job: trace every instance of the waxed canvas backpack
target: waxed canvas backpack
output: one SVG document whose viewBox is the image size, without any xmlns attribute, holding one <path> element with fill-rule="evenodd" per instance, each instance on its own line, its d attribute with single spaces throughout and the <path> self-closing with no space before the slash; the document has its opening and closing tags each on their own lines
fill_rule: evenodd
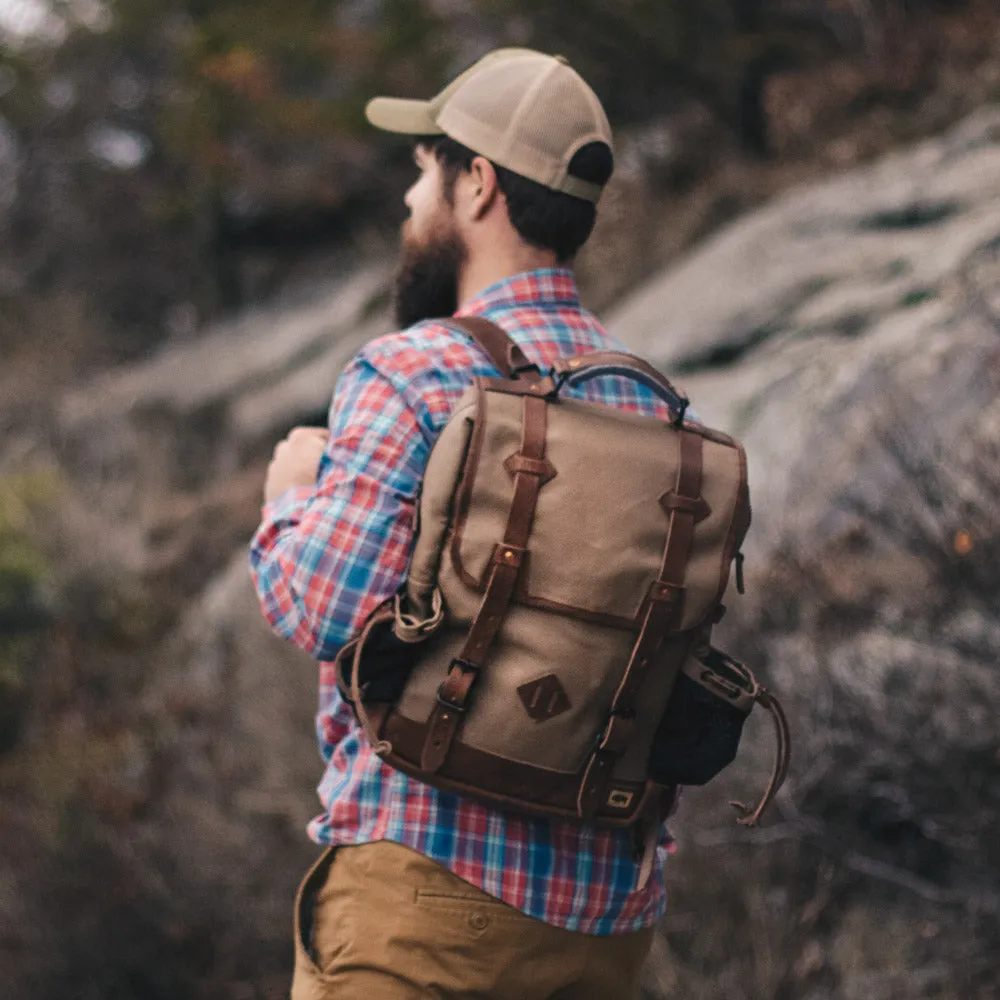
<svg viewBox="0 0 1000 1000">
<path fill-rule="evenodd" d="M 738 441 L 684 417 L 687 403 L 652 366 L 628 354 L 597 352 L 561 360 L 550 373 L 538 370 L 502 330 L 482 318 L 452 319 L 488 352 L 503 378 L 478 378 L 461 399 L 431 452 L 420 496 L 415 545 L 406 586 L 378 609 L 337 658 L 338 682 L 379 755 L 392 766 L 435 786 L 518 811 L 608 825 L 631 825 L 644 816 L 658 818 L 676 785 L 706 783 L 734 758 L 746 715 L 759 702 L 772 713 L 778 740 L 777 763 L 759 806 L 742 808 L 741 822 L 755 823 L 785 777 L 789 750 L 788 728 L 780 706 L 744 665 L 713 648 L 709 637 L 750 520 L 745 451 Z M 671 409 L 669 421 L 561 395 L 562 388 L 608 374 L 633 379 L 653 390 Z"/>
</svg>

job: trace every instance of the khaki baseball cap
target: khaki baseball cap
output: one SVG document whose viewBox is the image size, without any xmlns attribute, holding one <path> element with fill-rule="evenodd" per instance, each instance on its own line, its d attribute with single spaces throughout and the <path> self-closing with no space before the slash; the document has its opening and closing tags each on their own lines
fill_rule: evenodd
<svg viewBox="0 0 1000 1000">
<path fill-rule="evenodd" d="M 446 135 L 493 162 L 556 191 L 597 203 L 603 186 L 571 176 L 567 171 L 574 154 L 589 143 L 600 142 L 613 146 L 610 125 L 597 96 L 565 59 L 522 48 L 503 48 L 487 54 L 429 101 L 377 97 L 368 103 L 365 114 L 372 125 L 389 132 L 417 136 Z"/>
</svg>

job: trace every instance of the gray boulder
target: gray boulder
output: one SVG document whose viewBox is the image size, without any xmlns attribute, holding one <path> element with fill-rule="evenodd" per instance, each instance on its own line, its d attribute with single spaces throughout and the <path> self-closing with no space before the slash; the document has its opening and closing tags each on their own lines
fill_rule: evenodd
<svg viewBox="0 0 1000 1000">
<path fill-rule="evenodd" d="M 201 332 L 195 341 L 172 345 L 145 363 L 113 371 L 61 398 L 55 416 L 62 460 L 71 473 L 78 496 L 116 529 L 107 533 L 122 566 L 172 585 L 184 601 L 193 599 L 213 574 L 221 571 L 258 521 L 263 466 L 277 441 L 296 423 L 323 424 L 340 369 L 363 343 L 390 328 L 386 309 L 388 264 L 371 262 L 297 303 L 260 310 Z"/>
<path fill-rule="evenodd" d="M 792 708 L 796 757 L 778 812 L 784 823 L 742 837 L 727 831 L 720 797 L 761 778 L 768 736 L 764 723 L 752 724 L 751 753 L 715 791 L 696 795 L 677 823 L 692 843 L 677 868 L 690 864 L 704 893 L 707 861 L 722 849 L 749 851 L 777 887 L 802 886 L 807 866 L 830 865 L 823 928 L 791 929 L 803 911 L 770 914 L 771 937 L 788 948 L 764 964 L 719 948 L 715 984 L 683 980 L 692 996 L 985 996 L 997 983 L 991 958 L 1000 914 L 1000 800 L 995 781 L 999 742 L 992 718 L 1000 698 L 1000 510 L 996 502 L 1000 466 L 1000 113 L 987 109 L 943 137 L 819 185 L 790 193 L 727 229 L 618 307 L 610 325 L 675 377 L 705 420 L 741 437 L 748 449 L 754 519 L 747 548 L 748 596 L 736 598 L 719 638 L 754 663 Z M 880 945 L 892 926 L 892 970 Z M 720 989 L 727 970 L 746 987 Z M 680 873 L 678 895 L 697 891 Z"/>
</svg>

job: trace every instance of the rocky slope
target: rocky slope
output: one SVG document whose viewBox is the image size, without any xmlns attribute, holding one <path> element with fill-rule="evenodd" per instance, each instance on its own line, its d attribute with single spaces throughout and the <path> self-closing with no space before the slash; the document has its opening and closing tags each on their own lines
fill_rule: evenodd
<svg viewBox="0 0 1000 1000">
<path fill-rule="evenodd" d="M 648 996 L 830 998 L 995 996 L 1000 904 L 996 776 L 1000 750 L 992 709 L 1000 697 L 1000 514 L 995 504 L 1000 458 L 1000 112 L 984 110 L 943 137 L 817 185 L 791 192 L 724 230 L 614 311 L 609 325 L 681 382 L 706 420 L 744 438 L 750 458 L 755 521 L 748 550 L 748 596 L 736 599 L 722 631 L 727 645 L 751 659 L 792 710 L 796 742 L 794 769 L 771 823 L 759 832 L 736 832 L 724 798 L 763 777 L 768 747 L 765 721 L 752 722 L 749 751 L 717 790 L 690 793 L 676 824 L 682 850 L 671 867 L 672 904 L 646 978 Z M 280 997 L 288 967 L 287 913 L 292 887 L 310 852 L 301 835 L 319 770 L 311 736 L 315 667 L 264 630 L 246 579 L 244 545 L 254 523 L 263 462 L 273 442 L 294 422 L 321 420 L 337 370 L 359 343 L 388 325 L 378 297 L 385 273 L 376 268 L 295 309 L 254 316 L 60 400 L 56 435 L 95 547 L 128 578 L 142 580 L 171 623 L 131 666 L 143 674 L 105 777 L 113 788 L 138 789 L 139 804 L 81 836 L 66 865 L 103 865 L 120 898 L 113 917 L 94 921 L 88 932 L 131 942 L 134 954 L 99 960 L 62 925 L 63 956 L 34 980 L 39 998 L 86 979 L 81 996 Z M 23 883 L 24 906 L 43 910 Z M 151 959 L 169 953 L 168 972 Z"/>
<path fill-rule="evenodd" d="M 793 192 L 729 228 L 627 302 L 610 319 L 638 350 L 674 373 L 708 420 L 740 436 L 748 447 L 755 518 L 748 554 L 749 597 L 735 601 L 729 643 L 762 663 L 771 682 L 794 706 L 797 757 L 781 809 L 786 822 L 757 836 L 758 843 L 785 837 L 785 848 L 764 853 L 773 872 L 794 844 L 799 877 L 803 858 L 830 867 L 830 886 L 816 888 L 817 898 L 841 897 L 830 928 L 805 940 L 794 933 L 769 982 L 740 995 L 991 996 L 997 981 L 984 942 L 995 939 L 1000 906 L 995 829 L 1000 802 L 995 786 L 1000 746 L 990 707 L 1000 696 L 1000 609 L 997 604 L 1000 513 L 995 501 L 1000 465 L 1000 114 L 987 109 L 943 137 L 826 183 Z M 705 844 L 727 842 L 723 830 L 707 832 L 694 805 L 685 820 Z M 703 875 L 695 847 L 685 855 Z"/>
</svg>

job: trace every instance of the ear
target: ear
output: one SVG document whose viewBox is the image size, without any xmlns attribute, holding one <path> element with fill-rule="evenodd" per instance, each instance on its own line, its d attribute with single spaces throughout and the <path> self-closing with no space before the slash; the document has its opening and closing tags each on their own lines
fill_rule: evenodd
<svg viewBox="0 0 1000 1000">
<path fill-rule="evenodd" d="M 465 177 L 467 192 L 467 211 L 470 221 L 480 221 L 490 210 L 498 198 L 502 197 L 494 167 L 487 159 L 481 156 L 475 156 Z"/>
</svg>

